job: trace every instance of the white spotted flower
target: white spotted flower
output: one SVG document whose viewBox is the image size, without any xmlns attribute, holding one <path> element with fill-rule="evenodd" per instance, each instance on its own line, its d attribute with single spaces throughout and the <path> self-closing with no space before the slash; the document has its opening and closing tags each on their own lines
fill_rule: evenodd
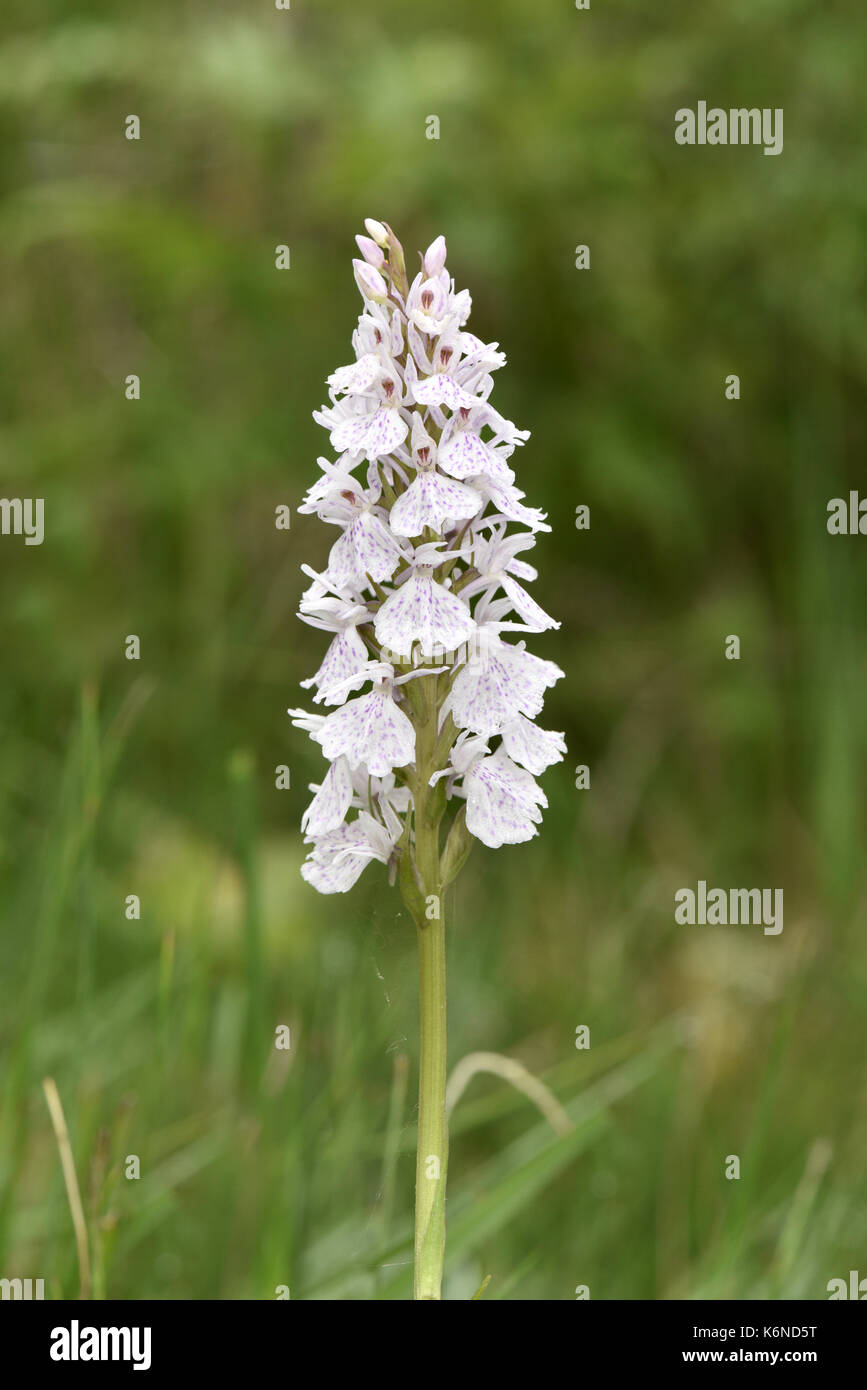
<svg viewBox="0 0 867 1390">
<path fill-rule="evenodd" d="M 525 636 L 559 626 L 528 591 L 537 571 L 521 557 L 548 527 L 543 513 L 525 504 L 513 468 L 515 451 L 530 437 L 489 404 L 493 378 L 506 356 L 465 329 L 472 301 L 447 274 L 445 239 L 434 240 L 412 285 L 406 278 L 402 248 L 386 224 L 370 220 L 358 243 L 363 258 L 352 263 L 364 306 L 352 341 L 356 359 L 328 376 L 330 401 L 313 417 L 327 430 L 337 461 L 319 458 L 320 473 L 300 509 L 339 529 L 322 573 L 304 568 L 313 581 L 301 601 L 299 617 L 331 636 L 320 670 L 303 683 L 330 712 L 320 717 L 293 710 L 294 722 L 309 731 L 329 765 L 301 822 L 309 852 L 303 876 L 322 893 L 347 891 L 371 858 L 401 870 L 401 884 L 411 910 L 442 887 L 475 838 L 492 847 L 534 837 L 547 799 L 534 779 L 566 752 L 562 735 L 536 726 L 546 691 L 563 674 L 555 664 L 526 650 Z"/>
<path fill-rule="evenodd" d="M 321 666 L 303 683 L 322 712 L 291 709 L 292 721 L 317 743 L 327 763 L 301 821 L 308 853 L 300 872 L 322 894 L 346 893 L 374 859 L 386 867 L 416 923 L 419 954 L 420 1048 L 414 1275 L 415 1299 L 440 1299 L 445 1237 L 445 1184 L 447 1171 L 444 889 L 454 879 L 476 839 L 493 848 L 535 837 L 547 799 L 536 778 L 565 755 L 563 735 L 536 724 L 547 690 L 564 674 L 557 665 L 527 649 L 527 638 L 559 626 L 529 591 L 537 572 L 522 556 L 550 526 L 517 485 L 514 454 L 530 437 L 490 405 L 495 373 L 506 361 L 502 351 L 466 330 L 472 300 L 448 275 L 444 237 L 433 241 L 410 285 L 402 248 L 386 223 L 368 219 L 353 268 L 364 306 L 352 342 L 356 359 L 328 376 L 329 401 L 313 417 L 327 432 L 337 459 L 319 458 L 319 472 L 299 509 L 338 529 L 323 571 L 302 567 L 310 582 L 301 599 L 299 617 L 330 638 Z"/>
</svg>

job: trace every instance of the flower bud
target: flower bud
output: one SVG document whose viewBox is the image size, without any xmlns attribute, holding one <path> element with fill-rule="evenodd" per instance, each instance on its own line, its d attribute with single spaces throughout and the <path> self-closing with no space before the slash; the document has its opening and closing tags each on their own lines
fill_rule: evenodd
<svg viewBox="0 0 867 1390">
<path fill-rule="evenodd" d="M 366 262 L 376 268 L 381 268 L 385 262 L 385 257 L 381 248 L 373 241 L 369 238 L 362 235 L 357 235 L 355 239 L 358 246 Z"/>
<path fill-rule="evenodd" d="M 368 218 L 364 220 L 366 230 L 370 236 L 381 248 L 387 246 L 388 236 L 387 230 L 382 223 L 373 219 Z"/>
<path fill-rule="evenodd" d="M 355 280 L 364 299 L 376 302 L 385 302 L 388 296 L 388 288 L 386 282 L 376 269 L 363 260 L 353 259 L 353 265 Z"/>
<path fill-rule="evenodd" d="M 446 245 L 445 238 L 440 234 L 428 248 L 423 259 L 425 274 L 429 277 L 437 277 L 444 268 L 446 257 Z"/>
</svg>

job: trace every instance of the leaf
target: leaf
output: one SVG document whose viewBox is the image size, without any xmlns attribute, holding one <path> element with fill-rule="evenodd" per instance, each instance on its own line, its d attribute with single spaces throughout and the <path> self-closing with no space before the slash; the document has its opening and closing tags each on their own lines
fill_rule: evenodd
<svg viewBox="0 0 867 1390">
<path fill-rule="evenodd" d="M 475 842 L 475 837 L 466 829 L 466 805 L 462 804 L 451 825 L 441 860 L 440 874 L 443 887 L 448 886 L 455 878 L 467 860 Z"/>
<path fill-rule="evenodd" d="M 576 1128 L 552 1141 L 548 1121 L 542 1121 L 481 1168 L 448 1200 L 449 1210 L 446 1233 L 446 1270 L 476 1249 L 522 1211 L 568 1164 L 610 1125 L 613 1105 L 648 1080 L 680 1035 L 672 1031 L 662 1041 L 609 1074 L 565 1107 Z M 381 1286 L 380 1297 L 401 1297 L 405 1293 L 407 1274 L 403 1271 Z M 412 1245 L 408 1239 L 401 1249 L 393 1248 L 386 1253 L 390 1262 Z"/>
</svg>

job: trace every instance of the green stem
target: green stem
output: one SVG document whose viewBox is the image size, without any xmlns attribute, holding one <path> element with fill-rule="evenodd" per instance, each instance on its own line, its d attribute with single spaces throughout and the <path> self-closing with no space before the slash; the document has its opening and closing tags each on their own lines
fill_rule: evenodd
<svg viewBox="0 0 867 1390">
<path fill-rule="evenodd" d="M 440 799 L 427 784 L 435 765 L 438 709 L 436 677 L 424 677 L 418 684 L 425 687 L 424 707 L 416 721 L 417 736 L 416 763 L 418 771 L 414 807 L 415 859 L 420 895 L 412 906 L 418 938 L 420 1053 L 415 1215 L 414 1298 L 440 1300 L 445 1246 L 445 1196 L 448 1150 L 445 1098 L 447 1072 L 445 925 L 439 849 Z"/>
<path fill-rule="evenodd" d="M 448 1149 L 445 1107 L 446 1075 L 446 980 L 443 887 L 439 848 L 440 826 L 445 804 L 442 787 L 430 788 L 429 778 L 444 765 L 456 731 L 450 718 L 442 735 L 438 730 L 440 704 L 448 690 L 438 676 L 426 676 L 404 687 L 406 710 L 416 730 L 415 775 L 406 779 L 413 791 L 413 811 L 401 843 L 401 884 L 404 900 L 416 924 L 418 941 L 420 1054 L 415 1211 L 414 1299 L 440 1300 L 445 1246 L 445 1195 Z M 387 225 L 388 257 L 384 272 L 391 283 L 393 311 L 405 322 L 404 304 L 409 290 L 403 249 Z M 425 426 L 436 440 L 441 433 L 431 421 Z M 408 348 L 398 358 L 399 367 L 405 364 Z M 370 581 L 380 601 L 385 593 Z M 432 531 L 426 539 L 439 539 Z M 383 495 L 388 499 L 383 476 Z"/>
<path fill-rule="evenodd" d="M 416 1173 L 414 1298 L 440 1300 L 445 1246 L 445 1192 L 448 1154 L 448 1140 L 445 1111 L 446 1067 L 446 993 L 445 926 L 441 915 L 418 927 L 420 1019 L 420 1052 L 418 1134 Z"/>
</svg>

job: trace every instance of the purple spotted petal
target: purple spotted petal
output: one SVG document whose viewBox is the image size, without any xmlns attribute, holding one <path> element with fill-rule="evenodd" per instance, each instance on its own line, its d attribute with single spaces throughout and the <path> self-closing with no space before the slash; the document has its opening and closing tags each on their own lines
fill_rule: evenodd
<svg viewBox="0 0 867 1390">
<path fill-rule="evenodd" d="M 559 668 L 521 649 L 499 642 L 473 660 L 456 676 L 451 694 L 451 711 L 456 726 L 489 737 L 499 732 L 520 714 L 534 719 L 542 708 L 545 690 L 564 674 Z"/>
<path fill-rule="evenodd" d="M 331 443 L 336 450 L 362 454 L 370 461 L 394 451 L 405 440 L 410 427 L 395 407 L 382 406 L 371 415 L 344 420 L 331 431 Z"/>
<path fill-rule="evenodd" d="M 363 762 L 372 776 L 385 776 L 395 768 L 405 766 L 413 760 L 415 753 L 415 731 L 410 720 L 394 702 L 390 693 L 377 689 L 367 695 L 353 699 L 327 717 L 315 736 L 329 761 L 344 755 L 353 768 Z"/>
<path fill-rule="evenodd" d="M 420 472 L 405 493 L 400 496 L 392 507 L 389 519 L 391 530 L 397 535 L 408 537 L 420 536 L 426 526 L 441 534 L 446 520 L 463 520 L 476 515 L 483 505 L 481 496 L 477 491 L 431 472 Z"/>
<path fill-rule="evenodd" d="M 524 588 L 515 580 L 505 575 L 501 581 L 501 586 L 510 599 L 515 610 L 523 621 L 536 631 L 559 628 L 560 623 L 549 616 Z"/>
<path fill-rule="evenodd" d="M 328 563 L 328 576 L 336 588 L 362 589 L 367 582 L 366 575 L 370 575 L 379 584 L 390 578 L 397 566 L 400 558 L 398 544 L 385 524 L 370 511 L 362 511 L 356 515 L 332 547 Z"/>
<path fill-rule="evenodd" d="M 457 431 L 439 451 L 437 461 L 439 467 L 454 478 L 461 480 L 474 476 L 484 475 L 505 485 L 509 485 L 514 482 L 514 473 L 505 463 L 500 453 L 470 430 L 463 429 Z"/>
<path fill-rule="evenodd" d="M 311 803 L 302 816 L 301 829 L 309 835 L 315 837 L 334 830 L 341 825 L 349 808 L 353 792 L 352 779 L 349 766 L 345 758 L 339 758 L 331 766 L 323 782 L 317 791 Z"/>
<path fill-rule="evenodd" d="M 336 694 L 325 693 L 314 697 L 317 701 L 322 700 L 327 704 L 342 704 L 353 691 L 361 688 L 367 679 L 364 669 L 368 659 L 368 652 L 355 627 L 350 627 L 334 636 L 320 668 L 312 678 L 301 682 L 303 688 L 314 686 L 321 692 L 326 692 L 335 685 L 343 685 Z M 342 684 L 358 671 L 358 679 L 350 684 Z"/>
<path fill-rule="evenodd" d="M 498 751 L 494 756 L 481 759 L 472 766 L 463 781 L 467 802 L 466 821 L 469 832 L 493 849 L 505 844 L 526 842 L 537 834 L 536 826 L 543 819 L 538 806 L 547 806 L 547 799 L 529 772 L 516 766 L 509 758 Z"/>
<path fill-rule="evenodd" d="M 566 748 L 563 733 L 543 730 L 520 714 L 516 720 L 504 727 L 502 734 L 502 745 L 509 757 L 535 776 L 541 775 L 547 767 L 562 760 Z"/>
<path fill-rule="evenodd" d="M 462 408 L 471 408 L 479 404 L 479 398 L 473 395 L 462 387 L 450 375 L 438 374 L 418 380 L 413 387 L 413 393 L 416 401 L 422 404 L 433 405 L 444 405 L 453 411 Z"/>
<path fill-rule="evenodd" d="M 411 655 L 413 643 L 418 642 L 425 658 L 437 652 L 453 652 L 469 640 L 475 630 L 475 624 L 467 604 L 433 580 L 430 575 L 416 572 L 397 590 L 386 599 L 375 618 L 375 632 L 378 641 L 392 653 L 407 658 Z"/>
</svg>

